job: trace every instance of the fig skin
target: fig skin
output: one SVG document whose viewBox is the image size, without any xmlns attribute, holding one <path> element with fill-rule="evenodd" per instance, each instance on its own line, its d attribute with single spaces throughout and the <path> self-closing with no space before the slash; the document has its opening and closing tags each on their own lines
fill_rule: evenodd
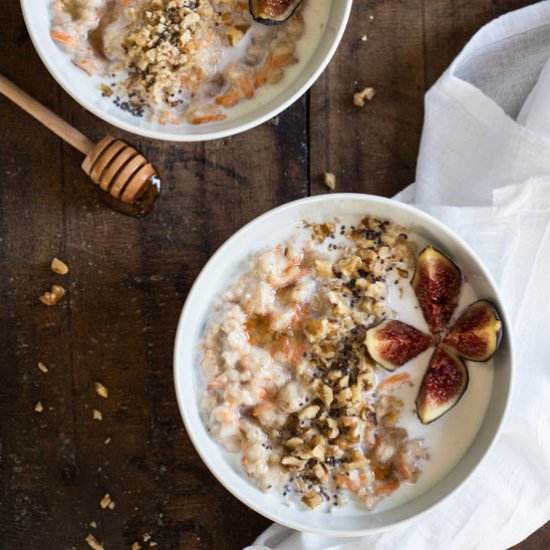
<svg viewBox="0 0 550 550">
<path fill-rule="evenodd" d="M 366 334 L 365 344 L 370 355 L 377 363 L 389 371 L 393 371 L 397 368 L 403 365 L 424 351 L 433 344 L 433 339 L 431 335 L 426 334 L 411 326 L 400 321 L 391 319 L 384 321 L 368 330 Z"/>
<path fill-rule="evenodd" d="M 444 345 L 439 345 L 435 350 L 422 380 L 416 400 L 416 409 L 418 417 L 423 424 L 428 424 L 438 419 L 456 405 L 464 394 L 467 388 L 469 380 L 468 370 L 464 362 L 448 348 Z"/>
<path fill-rule="evenodd" d="M 479 300 L 466 308 L 460 315 L 443 341 L 446 345 L 463 358 L 469 360 L 477 362 L 484 362 L 490 359 L 496 352 L 500 344 L 502 336 L 502 324 L 496 309 L 492 303 L 486 300 Z"/>
<path fill-rule="evenodd" d="M 462 286 L 462 273 L 459 267 L 447 256 L 429 244 L 419 255 L 414 275 L 411 284 L 416 295 L 424 317 L 434 337 L 439 338 L 448 325 L 451 318 L 457 306 Z"/>
<path fill-rule="evenodd" d="M 291 17 L 302 2 L 302 0 L 249 0 L 249 9 L 252 16 L 255 21 L 265 25 L 275 25 L 283 23 Z"/>
</svg>

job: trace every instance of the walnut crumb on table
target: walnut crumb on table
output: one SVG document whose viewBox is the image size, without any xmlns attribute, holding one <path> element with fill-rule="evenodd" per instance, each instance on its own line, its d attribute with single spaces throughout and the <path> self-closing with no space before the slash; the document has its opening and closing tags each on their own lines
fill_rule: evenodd
<svg viewBox="0 0 550 550">
<path fill-rule="evenodd" d="M 363 107 L 367 101 L 371 101 L 374 97 L 376 93 L 373 87 L 367 87 L 361 91 L 354 94 L 353 99 L 354 105 L 358 107 Z"/>
<path fill-rule="evenodd" d="M 87 534 L 89 535 L 85 538 L 85 540 L 90 547 L 94 550 L 104 550 L 104 549 L 103 545 L 91 534 Z"/>
<path fill-rule="evenodd" d="M 95 420 L 102 421 L 103 417 L 101 412 L 96 409 L 93 409 L 93 420 Z"/>
<path fill-rule="evenodd" d="M 325 172 L 323 176 L 324 180 L 324 184 L 331 190 L 335 190 L 336 186 L 336 177 L 333 173 L 327 172 Z"/>
<path fill-rule="evenodd" d="M 41 402 L 39 401 L 38 401 L 35 406 L 34 409 L 35 412 L 39 413 L 43 412 L 43 406 Z"/>
<path fill-rule="evenodd" d="M 65 294 L 64 288 L 58 285 L 53 285 L 50 291 L 45 293 L 38 298 L 44 304 L 48 306 L 53 306 L 58 303 Z"/>
<path fill-rule="evenodd" d="M 67 264 L 57 258 L 53 258 L 52 262 L 51 263 L 51 270 L 55 273 L 62 275 L 68 274 L 69 270 Z"/>
<path fill-rule="evenodd" d="M 109 508 L 110 510 L 114 509 L 115 505 L 114 501 L 111 498 L 109 493 L 106 493 L 100 502 L 100 507 L 103 509 Z"/>
<path fill-rule="evenodd" d="M 95 382 L 94 384 L 95 390 L 97 394 L 104 398 L 108 398 L 109 392 L 108 388 L 99 382 Z"/>
<path fill-rule="evenodd" d="M 46 365 L 42 362 L 38 362 L 37 366 L 40 371 L 45 374 L 46 373 L 48 373 L 48 369 Z"/>
</svg>

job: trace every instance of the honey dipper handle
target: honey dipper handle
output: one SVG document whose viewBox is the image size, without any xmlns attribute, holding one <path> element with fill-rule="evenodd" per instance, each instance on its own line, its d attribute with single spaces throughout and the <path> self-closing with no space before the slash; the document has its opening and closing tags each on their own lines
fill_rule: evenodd
<svg viewBox="0 0 550 550">
<path fill-rule="evenodd" d="M 14 84 L 0 74 L 0 92 L 11 100 L 64 140 L 84 154 L 87 155 L 94 146 L 93 142 L 80 132 L 56 115 Z"/>
</svg>

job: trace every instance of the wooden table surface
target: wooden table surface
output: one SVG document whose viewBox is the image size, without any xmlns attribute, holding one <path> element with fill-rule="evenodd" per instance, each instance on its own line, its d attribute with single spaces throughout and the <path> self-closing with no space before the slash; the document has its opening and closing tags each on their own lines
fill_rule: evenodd
<svg viewBox="0 0 550 550">
<path fill-rule="evenodd" d="M 28 36 L 17 0 L 3 0 L 3 29 L 0 35 L 0 71 L 94 140 L 113 132 L 138 146 L 155 162 L 165 182 L 164 193 L 153 214 L 142 220 L 120 216 L 99 203 L 93 187 L 80 168 L 81 156 L 4 98 L 0 98 L 1 145 L 0 150 L 0 550 L 87 548 L 84 538 L 91 532 L 110 549 L 128 548 L 138 540 L 144 548 L 153 540 L 161 549 L 238 549 L 253 541 L 271 522 L 243 506 L 214 479 L 197 455 L 186 434 L 175 400 L 172 373 L 172 351 L 178 316 L 191 285 L 210 255 L 236 230 L 261 213 L 291 200 L 328 191 L 321 181 L 325 170 L 337 174 L 337 191 L 356 191 L 391 196 L 413 180 L 423 115 L 423 95 L 477 29 L 496 16 L 535 2 L 524 0 L 356 0 L 344 40 L 329 67 L 308 94 L 275 119 L 244 134 L 215 142 L 179 145 L 142 139 L 118 131 L 81 108 L 59 87 L 41 63 Z M 62 284 L 68 292 L 61 304 L 48 309 L 37 298 L 53 283 Z M 377 89 L 376 98 L 361 111 L 352 105 L 352 93 L 368 85 Z M 519 546 L 523 549 L 549 548 L 550 530 L 548 525 Z M 48 268 L 54 255 L 68 262 L 70 273 L 62 278 Z M 103 399 L 93 391 L 96 380 L 109 388 L 109 399 Z M 109 492 L 117 507 L 101 510 L 99 501 Z M 92 409 L 101 410 L 104 421 L 92 420 Z M 36 367 L 39 360 L 50 368 L 46 375 Z M 39 414 L 33 410 L 39 400 L 45 409 Z"/>
</svg>

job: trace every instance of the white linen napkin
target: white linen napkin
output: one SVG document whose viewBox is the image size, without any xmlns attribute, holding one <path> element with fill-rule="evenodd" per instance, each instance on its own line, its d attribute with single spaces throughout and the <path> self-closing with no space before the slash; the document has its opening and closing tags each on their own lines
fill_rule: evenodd
<svg viewBox="0 0 550 550">
<path fill-rule="evenodd" d="M 479 31 L 425 97 L 426 113 L 415 183 L 398 195 L 397 199 L 413 203 L 443 221 L 471 245 L 493 273 L 513 324 L 517 368 L 510 410 L 500 436 L 488 457 L 464 486 L 441 505 L 419 519 L 380 534 L 355 539 L 326 537 L 293 531 L 277 524 L 266 530 L 248 550 L 275 550 L 414 549 L 482 549 L 499 550 L 518 543 L 550 519 L 550 264 L 550 0 L 502 16 Z"/>
</svg>

